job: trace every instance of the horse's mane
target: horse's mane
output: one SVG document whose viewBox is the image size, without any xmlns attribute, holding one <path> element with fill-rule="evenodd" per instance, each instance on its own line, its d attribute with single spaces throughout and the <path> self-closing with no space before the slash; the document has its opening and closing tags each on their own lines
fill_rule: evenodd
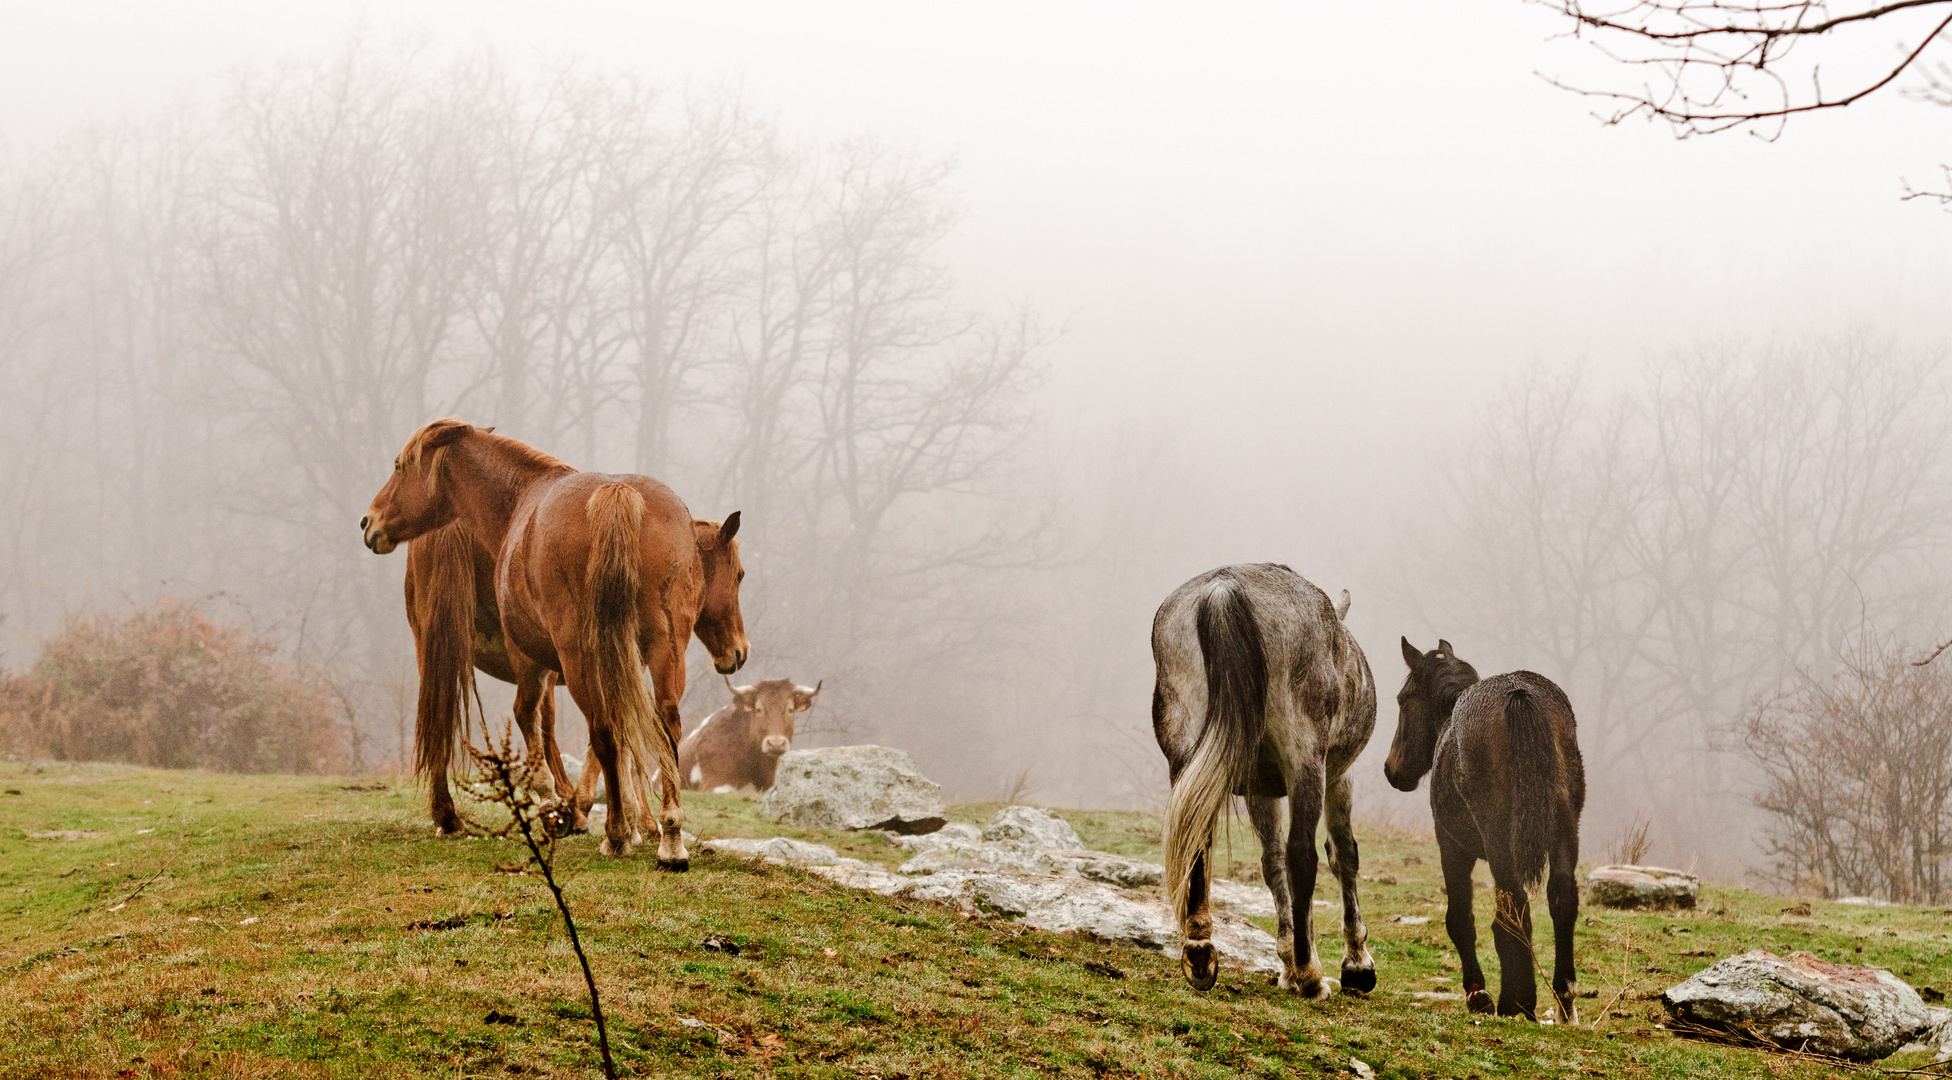
<svg viewBox="0 0 1952 1080">
<path fill-rule="evenodd" d="M 457 418 L 447 417 L 429 422 L 413 433 L 402 452 L 402 459 L 422 469 L 431 484 L 438 483 L 441 462 L 448 442 L 440 442 L 438 437 L 460 428 L 469 428 L 472 435 L 486 440 L 495 448 L 498 457 L 508 464 L 543 471 L 558 469 L 571 470 L 570 466 L 549 454 L 512 438 L 494 434 L 492 427 L 475 427 Z"/>
</svg>

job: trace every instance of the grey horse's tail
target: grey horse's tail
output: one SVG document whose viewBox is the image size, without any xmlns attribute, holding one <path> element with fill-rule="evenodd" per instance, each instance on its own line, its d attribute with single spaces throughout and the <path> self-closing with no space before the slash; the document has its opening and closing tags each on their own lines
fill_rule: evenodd
<svg viewBox="0 0 1952 1080">
<path fill-rule="evenodd" d="M 1195 862 L 1209 852 L 1218 815 L 1234 784 L 1251 770 L 1262 738 L 1268 677 L 1266 654 L 1261 632 L 1239 582 L 1223 571 L 1204 588 L 1197 604 L 1196 625 L 1205 671 L 1207 705 L 1204 723 L 1192 754 L 1173 786 L 1165 830 L 1166 874 L 1174 913 L 1182 922 L 1191 916 L 1190 878 Z"/>
<path fill-rule="evenodd" d="M 1523 885 L 1530 887 L 1542 878 L 1553 835 L 1553 826 L 1562 778 L 1554 734 L 1549 719 L 1537 698 L 1521 687 L 1508 692 L 1503 710 L 1507 732 L 1508 775 L 1511 779 L 1510 857 Z"/>
</svg>

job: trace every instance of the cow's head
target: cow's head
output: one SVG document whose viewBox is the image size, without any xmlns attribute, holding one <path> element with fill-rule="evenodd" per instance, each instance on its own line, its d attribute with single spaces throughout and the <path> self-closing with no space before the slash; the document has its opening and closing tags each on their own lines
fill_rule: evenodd
<svg viewBox="0 0 1952 1080">
<path fill-rule="evenodd" d="M 732 686 L 728 677 L 726 684 L 733 696 L 732 705 L 742 719 L 747 721 L 753 745 L 765 756 L 777 758 L 791 748 L 797 715 L 811 708 L 825 680 L 812 688 L 796 685 L 789 679 L 766 680 L 743 687 Z"/>
</svg>

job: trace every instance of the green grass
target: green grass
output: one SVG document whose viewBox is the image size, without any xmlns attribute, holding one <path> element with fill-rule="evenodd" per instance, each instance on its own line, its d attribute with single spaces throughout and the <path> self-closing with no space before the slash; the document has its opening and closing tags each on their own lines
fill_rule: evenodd
<svg viewBox="0 0 1952 1080">
<path fill-rule="evenodd" d="M 1196 995 L 1164 957 L 848 891 L 804 873 L 696 853 L 689 875 L 656 873 L 647 849 L 625 862 L 595 859 L 593 838 L 567 841 L 561 859 L 622 1066 L 635 1076 L 1335 1076 L 1357 1056 L 1385 1077 L 1604 1076 L 1667 1077 L 1824 1076 L 1835 1066 L 1670 1037 L 1650 995 L 1725 954 L 1759 946 L 1886 966 L 1920 985 L 1952 986 L 1945 944 L 1952 920 L 1936 911 L 1815 904 L 1812 917 L 1782 914 L 1788 900 L 1711 888 L 1700 911 L 1662 916 L 1585 911 L 1578 935 L 1586 1023 L 1557 1027 L 1467 1016 L 1460 1002 L 1414 998 L 1412 991 L 1456 989 L 1456 961 L 1445 937 L 1434 848 L 1416 835 L 1364 826 L 1365 905 L 1383 984 L 1374 996 L 1310 1004 L 1238 972 Z M 435 839 L 415 789 L 353 780 L 170 773 L 117 766 L 0 767 L 0 1077 L 51 1076 L 598 1076 L 581 976 L 539 878 L 502 869 L 522 861 L 514 842 Z M 775 829 L 735 795 L 688 798 L 692 828 L 703 836 L 789 833 L 889 865 L 901 852 L 882 838 Z M 1144 814 L 1096 811 L 1065 814 L 1092 845 L 1157 858 L 1158 822 Z M 1236 825 L 1233 859 L 1251 868 L 1252 837 Z M 951 816 L 980 822 L 994 807 L 962 806 Z M 738 956 L 704 948 L 707 936 L 737 942 Z M 1331 966 L 1341 946 L 1327 926 L 1320 935 Z M 94 834 L 75 839 L 28 839 L 58 829 Z M 1391 914 L 1431 916 L 1423 926 L 1390 922 Z"/>
</svg>

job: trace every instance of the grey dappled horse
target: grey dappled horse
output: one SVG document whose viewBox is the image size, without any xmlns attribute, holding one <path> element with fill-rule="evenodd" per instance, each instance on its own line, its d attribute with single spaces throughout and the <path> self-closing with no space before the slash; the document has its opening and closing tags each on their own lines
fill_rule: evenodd
<svg viewBox="0 0 1952 1080">
<path fill-rule="evenodd" d="M 1342 986 L 1367 992 L 1377 983 L 1357 897 L 1358 851 L 1351 824 L 1351 780 L 1345 773 L 1369 741 L 1377 714 L 1373 682 L 1364 654 L 1343 623 L 1349 594 L 1338 604 L 1284 565 L 1252 564 L 1217 568 L 1186 583 L 1167 598 L 1155 616 L 1151 641 L 1157 670 L 1153 707 L 1154 734 L 1169 763 L 1173 787 L 1165 834 L 1168 893 L 1183 936 L 1183 968 L 1195 989 L 1210 989 L 1217 977 L 1208 889 L 1215 822 L 1229 794 L 1244 795 L 1263 850 L 1262 870 L 1276 904 L 1283 985 L 1311 999 L 1329 996 L 1335 980 L 1325 979 L 1314 943 L 1312 901 L 1318 866 L 1313 843 L 1326 808 L 1329 858 L 1342 887 L 1344 948 Z M 1289 826 L 1284 844 L 1277 810 L 1281 797 L 1289 798 Z"/>
</svg>

